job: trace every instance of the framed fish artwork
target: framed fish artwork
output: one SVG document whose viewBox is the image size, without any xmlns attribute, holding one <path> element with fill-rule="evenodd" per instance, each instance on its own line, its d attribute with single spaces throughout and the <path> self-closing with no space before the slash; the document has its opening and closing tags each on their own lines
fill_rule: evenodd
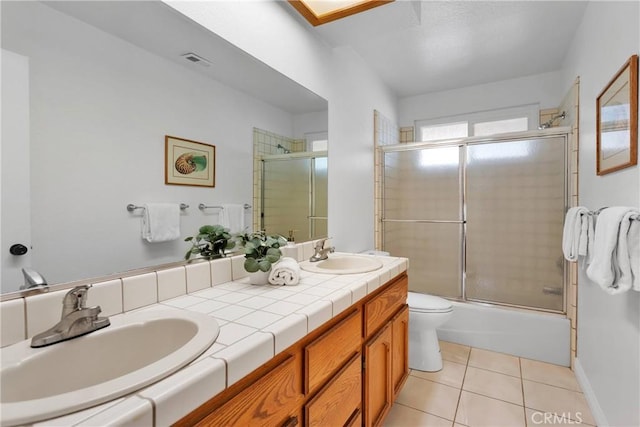
<svg viewBox="0 0 640 427">
<path fill-rule="evenodd" d="M 165 184 L 172 185 L 181 185 L 211 187 L 215 187 L 215 146 L 186 139 L 165 135 Z"/>
</svg>

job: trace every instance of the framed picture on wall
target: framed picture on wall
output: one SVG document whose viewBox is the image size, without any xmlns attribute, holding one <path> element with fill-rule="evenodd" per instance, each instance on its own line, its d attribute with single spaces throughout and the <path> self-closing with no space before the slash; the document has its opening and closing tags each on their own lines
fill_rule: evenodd
<svg viewBox="0 0 640 427">
<path fill-rule="evenodd" d="M 215 187 L 215 146 L 194 141 L 166 135 L 165 138 L 165 184 L 172 185 L 181 185 L 211 187 Z"/>
<path fill-rule="evenodd" d="M 604 175 L 637 164 L 638 151 L 638 56 L 633 54 L 607 85 L 597 98 L 596 114 L 597 138 L 597 175 Z"/>
</svg>

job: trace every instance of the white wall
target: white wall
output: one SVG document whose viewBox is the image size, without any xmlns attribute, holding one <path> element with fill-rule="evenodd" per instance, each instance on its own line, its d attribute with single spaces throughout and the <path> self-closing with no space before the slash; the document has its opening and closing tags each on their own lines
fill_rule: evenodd
<svg viewBox="0 0 640 427">
<path fill-rule="evenodd" d="M 16 291 L 23 282 L 21 268 L 31 266 L 31 250 L 20 256 L 10 255 L 9 248 L 14 244 L 21 243 L 29 248 L 31 241 L 30 216 L 29 113 L 29 60 L 25 57 L 3 49 L 1 62 L 2 92 L 2 118 L 1 127 L 2 143 L 0 149 L 0 169 L 5 176 L 1 183 L 0 228 L 3 232 L 0 237 L 1 259 L 1 292 Z"/>
<path fill-rule="evenodd" d="M 566 92 L 560 71 L 546 73 L 473 86 L 403 98 L 398 101 L 398 107 L 399 127 L 414 126 L 414 120 L 429 119 L 482 111 L 539 103 L 541 109 L 558 107 Z"/>
<path fill-rule="evenodd" d="M 640 206 L 640 171 L 638 165 L 600 177 L 596 175 L 596 97 L 629 57 L 640 52 L 640 2 L 590 2 L 566 60 L 563 71 L 564 93 L 568 90 L 576 76 L 580 76 L 580 104 L 579 203 L 591 209 L 607 206 Z M 578 311 L 577 372 L 588 397 L 598 425 L 625 426 L 640 426 L 640 413 L 638 407 L 640 400 L 640 292 L 632 292 L 614 296 L 608 295 L 588 279 L 579 268 Z"/>
<path fill-rule="evenodd" d="M 396 120 L 396 97 L 355 53 L 347 49 L 331 49 L 312 33 L 312 27 L 284 1 L 221 1 L 217 2 L 167 2 L 174 8 L 285 75 L 328 100 L 329 112 L 329 233 L 338 249 L 345 251 L 358 251 L 372 248 L 374 243 L 373 202 L 373 111 L 378 110 L 391 119 Z"/>
<path fill-rule="evenodd" d="M 140 213 L 132 214 L 125 210 L 127 203 L 164 202 L 184 202 L 191 206 L 182 216 L 182 238 L 193 235 L 205 221 L 217 221 L 217 214 L 204 214 L 196 208 L 199 203 L 250 203 L 252 199 L 252 134 L 254 126 L 287 135 L 293 132 L 292 115 L 136 47 L 36 2 L 5 2 L 3 8 L 2 46 L 30 58 L 31 67 L 31 129 L 32 161 L 33 265 L 52 283 L 179 260 L 189 246 L 181 239 L 173 242 L 150 244 L 140 238 Z M 164 185 L 164 135 L 170 135 L 216 145 L 216 188 Z"/>
</svg>

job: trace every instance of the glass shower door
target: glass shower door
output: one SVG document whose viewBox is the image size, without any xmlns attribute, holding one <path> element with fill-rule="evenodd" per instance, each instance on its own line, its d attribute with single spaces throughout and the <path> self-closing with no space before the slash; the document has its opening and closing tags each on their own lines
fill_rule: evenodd
<svg viewBox="0 0 640 427">
<path fill-rule="evenodd" d="M 462 289 L 462 243 L 463 227 L 461 177 L 461 146 L 444 146 L 402 151 L 389 151 L 384 153 L 383 212 L 383 249 L 394 255 L 409 258 L 411 272 L 410 276 L 409 289 L 413 291 L 457 298 L 461 297 Z"/>
<path fill-rule="evenodd" d="M 474 144 L 467 145 L 466 164 L 466 268 L 465 289 L 466 299 L 562 311 L 564 303 L 564 262 L 559 238 L 562 234 L 565 206 L 565 168 L 566 139 L 562 137 L 542 137 L 534 139 Z"/>
</svg>

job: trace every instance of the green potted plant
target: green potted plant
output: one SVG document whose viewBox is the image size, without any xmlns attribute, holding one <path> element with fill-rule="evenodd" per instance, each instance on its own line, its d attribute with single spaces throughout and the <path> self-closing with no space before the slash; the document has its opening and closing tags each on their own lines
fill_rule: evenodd
<svg viewBox="0 0 640 427">
<path fill-rule="evenodd" d="M 197 255 L 208 260 L 226 257 L 225 250 L 229 250 L 235 247 L 235 242 L 227 229 L 219 225 L 205 225 L 199 228 L 198 232 L 195 236 L 187 237 L 184 241 L 191 242 L 192 246 L 185 255 L 185 259 L 189 260 L 192 255 Z"/>
<path fill-rule="evenodd" d="M 254 284 L 267 284 L 268 276 L 273 264 L 281 259 L 282 253 L 279 247 L 286 246 L 287 242 L 284 237 L 277 235 L 268 235 L 262 231 L 238 235 L 238 239 L 241 245 L 244 249 L 245 256 L 244 269 L 248 272 L 253 274 L 250 277 L 250 282 Z"/>
</svg>

